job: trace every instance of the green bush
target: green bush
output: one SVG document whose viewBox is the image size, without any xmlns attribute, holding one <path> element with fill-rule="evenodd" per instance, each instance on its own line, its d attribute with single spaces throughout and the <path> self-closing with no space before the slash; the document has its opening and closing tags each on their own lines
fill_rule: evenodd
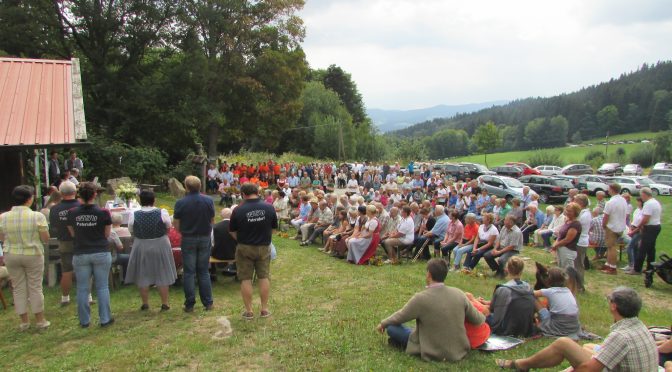
<svg viewBox="0 0 672 372">
<path fill-rule="evenodd" d="M 528 164 L 533 167 L 541 165 L 549 165 L 562 166 L 564 165 L 560 156 L 556 153 L 549 151 L 537 151 L 531 155 L 528 159 Z"/>
<path fill-rule="evenodd" d="M 632 163 L 641 165 L 643 167 L 649 167 L 652 165 L 652 161 L 654 157 L 654 153 L 655 149 L 653 146 L 642 146 L 631 153 L 630 158 L 630 162 Z"/>
<path fill-rule="evenodd" d="M 81 157 L 84 162 L 84 170 L 86 179 L 92 179 L 99 176 L 99 181 L 102 185 L 108 179 L 126 176 L 137 182 L 163 184 L 167 168 L 167 155 L 162 151 L 153 147 L 135 147 L 117 142 L 110 142 L 100 137 L 90 135 L 89 140 L 92 145 L 81 151 Z"/>
<path fill-rule="evenodd" d="M 588 164 L 589 165 L 595 169 L 599 168 L 605 161 L 605 158 L 604 153 L 598 150 L 594 150 L 586 154 L 584 158 L 584 163 Z"/>
</svg>

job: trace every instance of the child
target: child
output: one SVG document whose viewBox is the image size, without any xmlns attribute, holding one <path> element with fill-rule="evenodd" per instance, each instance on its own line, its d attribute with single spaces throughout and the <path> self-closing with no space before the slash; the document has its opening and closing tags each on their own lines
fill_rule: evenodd
<svg viewBox="0 0 672 372">
<path fill-rule="evenodd" d="M 548 299 L 548 309 L 538 300 L 536 306 L 539 315 L 540 321 L 539 327 L 545 336 L 570 336 L 575 337 L 580 330 L 579 315 L 579 310 L 574 296 L 566 285 L 566 274 L 564 270 L 557 267 L 552 267 L 548 273 L 548 282 L 549 288 L 534 291 L 535 298 L 544 297 Z"/>
</svg>

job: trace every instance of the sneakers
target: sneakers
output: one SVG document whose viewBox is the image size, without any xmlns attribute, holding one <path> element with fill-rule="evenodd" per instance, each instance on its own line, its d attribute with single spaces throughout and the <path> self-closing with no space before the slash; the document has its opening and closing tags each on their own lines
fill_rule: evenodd
<svg viewBox="0 0 672 372">
<path fill-rule="evenodd" d="M 69 295 L 67 296 L 62 296 L 61 299 L 60 306 L 62 307 L 66 306 L 70 304 L 70 297 Z"/>
<path fill-rule="evenodd" d="M 23 332 L 23 331 L 27 331 L 30 327 L 30 323 L 21 323 L 19 326 L 19 330 Z"/>
<path fill-rule="evenodd" d="M 620 269 L 624 271 L 628 271 L 632 270 L 632 266 L 628 265 L 625 266 Z"/>
<path fill-rule="evenodd" d="M 46 320 L 42 322 L 36 324 L 36 328 L 39 330 L 43 330 L 48 328 L 51 324 L 49 321 Z"/>
<path fill-rule="evenodd" d="M 107 322 L 105 323 L 101 323 L 100 326 L 102 328 L 106 328 L 114 324 L 115 320 L 116 319 L 112 318 Z"/>
<path fill-rule="evenodd" d="M 635 271 L 634 269 L 632 269 L 624 271 L 624 274 L 629 275 L 640 275 L 643 273 Z"/>
</svg>

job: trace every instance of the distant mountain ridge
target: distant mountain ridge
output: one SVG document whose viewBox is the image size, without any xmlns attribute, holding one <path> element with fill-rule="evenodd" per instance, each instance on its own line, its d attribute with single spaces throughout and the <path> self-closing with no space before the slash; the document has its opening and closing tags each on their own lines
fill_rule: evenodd
<svg viewBox="0 0 672 372">
<path fill-rule="evenodd" d="M 479 103 L 475 103 L 460 105 L 439 105 L 427 108 L 410 110 L 399 110 L 367 109 L 367 113 L 379 130 L 384 133 L 402 129 L 415 124 L 439 118 L 447 118 L 455 116 L 457 114 L 467 114 L 495 106 L 507 104 L 510 101 L 502 100 Z"/>
</svg>

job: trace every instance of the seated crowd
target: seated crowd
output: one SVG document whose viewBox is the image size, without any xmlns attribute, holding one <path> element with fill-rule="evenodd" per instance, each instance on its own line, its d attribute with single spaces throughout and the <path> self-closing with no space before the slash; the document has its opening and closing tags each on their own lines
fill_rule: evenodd
<svg viewBox="0 0 672 372">
<path fill-rule="evenodd" d="M 60 183 L 61 202 L 52 204 L 48 217 L 59 240 L 59 249 L 72 259 L 72 266 L 63 268 L 62 304 L 68 304 L 73 267 L 77 284 L 77 297 L 80 326 L 90 326 L 90 277 L 95 277 L 101 327 L 113 324 L 106 278 L 112 263 L 124 266 L 125 282 L 138 285 L 143 309 L 147 311 L 149 287 L 156 286 L 161 298 L 161 312 L 170 309 L 167 289 L 177 278 L 176 266 L 183 260 L 184 271 L 185 311 L 192 312 L 195 302 L 195 282 L 198 277 L 200 299 L 206 310 L 212 309 L 213 302 L 207 266 L 210 255 L 224 261 L 235 257 L 236 244 L 227 227 L 233 210 L 240 201 L 241 186 L 252 182 L 267 193 L 259 197 L 275 209 L 281 232 L 293 227 L 301 247 L 320 243 L 319 251 L 361 265 L 371 262 L 379 250 L 387 264 L 398 264 L 402 257 L 427 260 L 427 289 L 413 297 L 405 307 L 380 323 L 377 330 L 388 333 L 391 344 L 428 360 L 461 360 L 470 349 L 479 347 L 493 334 L 529 337 L 537 333 L 561 338 L 531 358 L 512 361 L 497 361 L 501 368 L 526 369 L 559 365 L 565 358 L 576 368 L 635 370 L 651 370 L 657 363 L 656 346 L 643 333 L 647 330 L 637 318 L 642 303 L 635 291 L 617 287 L 608 298 L 615 323 L 604 344 L 589 350 L 574 343 L 581 331 L 578 305 L 568 282 L 574 282 L 578 291 L 585 291 L 584 275 L 588 248 L 595 249 L 597 258 L 607 255 L 602 272 L 615 275 L 615 255 L 619 240 L 627 247 L 629 266 L 626 273 L 641 274 L 645 262 L 648 269 L 655 255 L 655 240 L 660 230 L 660 205 L 647 188 L 642 188 L 637 210 L 631 218 L 630 203 L 620 193 L 620 185 L 610 184 L 608 203 L 601 194 L 592 211 L 588 197 L 573 189 L 564 205 L 540 207 L 537 195 L 526 186 L 522 198 L 504 199 L 489 194 L 476 179 L 456 182 L 449 176 L 422 168 L 417 175 L 411 163 L 407 169 L 391 166 L 318 164 L 280 164 L 270 161 L 256 165 L 232 164 L 211 165 L 207 173 L 207 190 L 221 194 L 222 222 L 212 227 L 215 211 L 210 198 L 198 194 L 201 182 L 195 177 L 186 180 L 189 195 L 177 202 L 172 220 L 166 211 L 154 207 L 154 193 L 145 190 L 140 195 L 141 209 L 130 215 L 127 229 L 121 226 L 120 218 L 94 206 L 95 186 L 83 182 L 79 189 L 81 201 L 75 200 L 76 188 L 71 182 Z M 496 288 L 490 301 L 443 285 L 448 271 L 475 271 L 482 257 L 495 277 L 510 280 Z M 525 262 L 518 256 L 526 245 L 539 247 L 553 254 L 558 266 L 549 269 L 547 287 L 534 291 L 521 278 Z M 31 306 L 41 329 L 49 326 L 42 314 L 41 291 L 28 286 L 28 291 L 14 291 L 22 329 L 29 327 L 27 308 Z M 36 239 L 48 238 L 47 222 L 36 217 Z M 18 207 L 32 204 L 32 195 L 21 189 L 15 197 Z M 131 255 L 125 255 L 120 238 L 134 235 Z M 172 255 L 170 246 L 191 246 L 183 258 Z M 5 221 L 13 216 L 0 218 L 0 240 L 8 233 Z M 98 216 L 96 224 L 82 224 L 78 216 Z M 110 261 L 97 255 L 110 249 L 116 253 Z M 416 319 L 415 330 L 403 325 Z M 661 345 L 661 364 L 668 347 Z M 627 339 L 637 340 L 637 345 L 628 344 Z M 9 251 L 16 257 L 9 238 Z M 445 334 L 460 335 L 446 340 Z"/>
</svg>

